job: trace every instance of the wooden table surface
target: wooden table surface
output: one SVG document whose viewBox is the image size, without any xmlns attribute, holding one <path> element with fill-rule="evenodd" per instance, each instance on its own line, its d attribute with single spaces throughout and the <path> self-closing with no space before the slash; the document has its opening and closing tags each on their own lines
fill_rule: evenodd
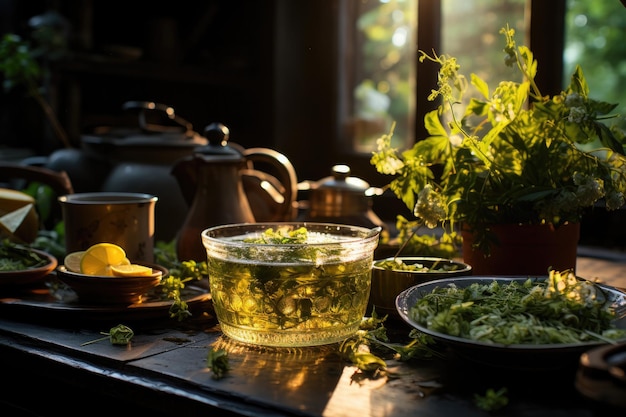
<svg viewBox="0 0 626 417">
<path fill-rule="evenodd" d="M 338 354 L 337 345 L 307 348 L 281 349 L 251 347 L 233 342 L 221 334 L 211 311 L 210 300 L 203 299 L 192 306 L 193 318 L 180 323 L 153 313 L 147 316 L 135 311 L 119 316 L 105 310 L 101 312 L 38 308 L 35 303 L 24 305 L 27 295 L 3 296 L 0 291 L 0 362 L 5 388 L 0 391 L 0 415 L 28 416 L 110 414 L 155 416 L 322 416 L 326 417 L 481 416 L 493 415 L 476 406 L 474 396 L 490 389 L 507 388 L 510 402 L 500 416 L 601 416 L 615 412 L 615 407 L 589 399 L 578 392 L 574 385 L 579 356 L 538 369 L 528 365 L 525 358 L 499 358 L 488 350 L 470 358 L 448 351 L 446 359 L 389 363 L 398 378 L 368 379 Z M 582 249 L 576 272 L 583 277 L 626 288 L 626 256 Z M 88 344 L 121 320 L 136 331 L 129 346 L 113 346 L 107 340 Z M 210 348 L 225 348 L 228 353 L 230 369 L 225 378 L 216 380 L 207 366 L 207 356 Z M 389 322 L 387 327 L 393 337 L 404 337 L 411 330 L 406 324 Z"/>
<path fill-rule="evenodd" d="M 600 282 L 626 290 L 626 252 L 608 251 L 591 247 L 579 247 L 579 254 L 576 271 L 577 275 L 592 280 L 596 279 Z"/>
</svg>

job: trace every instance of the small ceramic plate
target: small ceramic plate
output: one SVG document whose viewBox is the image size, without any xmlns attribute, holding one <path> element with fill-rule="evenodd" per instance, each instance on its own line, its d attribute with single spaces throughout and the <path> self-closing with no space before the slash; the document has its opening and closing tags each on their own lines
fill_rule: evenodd
<svg viewBox="0 0 626 417">
<path fill-rule="evenodd" d="M 170 272 L 165 268 L 158 265 L 147 265 L 153 269 L 152 275 L 146 276 L 132 276 L 128 277 L 87 275 L 68 271 L 65 266 L 59 266 L 56 271 L 58 279 L 72 289 L 77 295 L 80 302 L 87 304 L 128 304 L 141 303 L 147 293 L 159 284 L 162 278 L 166 276 Z"/>
<path fill-rule="evenodd" d="M 35 249 L 22 249 L 26 252 L 31 252 L 48 261 L 45 265 L 38 267 L 21 270 L 11 271 L 0 271 L 0 286 L 20 286 L 29 285 L 42 280 L 57 267 L 58 261 L 55 257 L 43 251 Z"/>
<path fill-rule="evenodd" d="M 54 327 L 63 322 L 64 326 L 101 329 L 124 323 L 134 328 L 146 325 L 153 321 L 158 322 L 170 319 L 169 311 L 174 301 L 163 294 L 156 294 L 158 289 L 148 292 L 147 298 L 140 303 L 130 304 L 91 304 L 81 302 L 74 291 L 70 287 L 56 288 L 52 293 L 46 287 L 4 297 L 0 295 L 0 314 L 9 317 L 16 317 L 38 324 L 49 324 Z M 203 321 L 215 316 L 210 295 L 205 287 L 196 286 L 187 284 L 181 292 L 181 299 L 186 303 L 193 316 L 198 318 L 202 317 Z M 215 320 L 207 323 L 210 328 Z"/>
</svg>

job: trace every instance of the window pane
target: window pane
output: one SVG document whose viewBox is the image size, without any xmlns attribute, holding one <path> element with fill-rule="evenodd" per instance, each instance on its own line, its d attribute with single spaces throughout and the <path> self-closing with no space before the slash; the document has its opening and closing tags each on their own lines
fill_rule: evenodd
<svg viewBox="0 0 626 417">
<path fill-rule="evenodd" d="M 619 0 L 606 1 L 568 0 L 565 25 L 564 74 L 563 80 L 565 88 L 569 83 L 576 64 L 580 64 L 590 89 L 590 98 L 621 105 L 614 111 L 626 116 L 626 59 L 626 44 L 623 39 L 626 28 L 626 10 Z"/>
<path fill-rule="evenodd" d="M 394 147 L 409 147 L 414 141 L 414 123 L 413 116 L 415 112 L 415 83 L 420 81 L 414 79 L 417 62 L 416 34 L 417 22 L 417 0 L 364 0 L 359 2 L 355 11 L 356 33 L 354 39 L 355 51 L 353 77 L 351 81 L 354 104 L 351 113 L 348 134 L 352 139 L 348 146 L 355 151 L 368 153 L 375 149 L 375 139 L 388 131 L 391 122 L 395 121 Z M 442 0 L 441 49 L 436 53 L 444 53 L 457 57 L 462 71 L 468 75 L 474 71 L 488 82 L 492 80 L 514 79 L 519 76 L 516 71 L 504 65 L 502 49 L 504 45 L 499 30 L 507 24 L 516 29 L 520 44 L 525 42 L 525 0 Z M 428 90 L 419 94 L 429 94 Z"/>
<path fill-rule="evenodd" d="M 519 45 L 526 44 L 525 9 L 526 0 L 442 0 L 442 49 L 437 53 L 444 53 L 457 58 L 461 73 L 465 74 L 469 78 L 470 73 L 475 73 L 490 85 L 494 85 L 498 82 L 504 80 L 522 81 L 518 70 L 504 65 L 504 37 L 499 33 L 500 29 L 508 25 L 516 30 L 516 40 Z"/>
<path fill-rule="evenodd" d="M 357 2 L 348 2 L 356 5 L 355 15 L 354 40 L 356 54 L 350 92 L 353 103 L 348 132 L 352 139 L 350 147 L 353 151 L 367 153 L 375 150 L 375 140 L 381 135 L 388 132 L 392 122 L 396 122 L 394 138 L 396 146 L 406 146 L 413 142 L 415 104 L 414 103 L 414 73 L 417 56 L 415 46 L 417 0 L 364 0 Z"/>
</svg>

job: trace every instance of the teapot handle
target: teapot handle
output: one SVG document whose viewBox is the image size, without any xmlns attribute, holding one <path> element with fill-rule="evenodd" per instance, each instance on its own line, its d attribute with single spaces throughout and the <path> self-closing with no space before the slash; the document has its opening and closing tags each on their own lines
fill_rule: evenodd
<svg viewBox="0 0 626 417">
<path fill-rule="evenodd" d="M 254 168 L 254 163 L 266 164 L 273 168 L 277 179 L 284 188 L 283 193 L 284 201 L 280 203 L 277 213 L 279 217 L 291 220 L 293 216 L 292 214 L 294 209 L 298 191 L 297 186 L 297 178 L 295 170 L 292 164 L 286 156 L 279 152 L 271 149 L 258 147 L 254 148 L 243 149 L 243 154 L 247 161 L 250 168 Z"/>
<path fill-rule="evenodd" d="M 176 114 L 173 107 L 164 104 L 147 101 L 128 101 L 123 104 L 122 108 L 127 111 L 132 110 L 138 110 L 138 120 L 139 126 L 143 131 L 151 133 L 189 133 L 193 132 L 193 127 L 191 123 Z M 165 120 L 169 120 L 173 123 L 173 127 L 164 124 L 151 122 L 149 114 L 153 113 L 156 116 L 160 116 Z"/>
</svg>

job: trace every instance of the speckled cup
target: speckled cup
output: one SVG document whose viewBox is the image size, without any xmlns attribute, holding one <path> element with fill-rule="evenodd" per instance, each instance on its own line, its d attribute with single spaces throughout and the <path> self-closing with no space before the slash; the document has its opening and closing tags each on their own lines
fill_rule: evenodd
<svg viewBox="0 0 626 417">
<path fill-rule="evenodd" d="M 127 257 L 133 262 L 145 262 L 152 263 L 154 259 L 153 249 L 154 245 L 155 204 L 158 200 L 156 196 L 140 193 L 127 193 L 96 192 L 92 193 L 81 193 L 71 194 L 59 197 L 62 209 L 65 232 L 66 253 L 84 250 L 95 244 L 104 242 L 116 244 L 122 247 L 126 252 Z"/>
</svg>

